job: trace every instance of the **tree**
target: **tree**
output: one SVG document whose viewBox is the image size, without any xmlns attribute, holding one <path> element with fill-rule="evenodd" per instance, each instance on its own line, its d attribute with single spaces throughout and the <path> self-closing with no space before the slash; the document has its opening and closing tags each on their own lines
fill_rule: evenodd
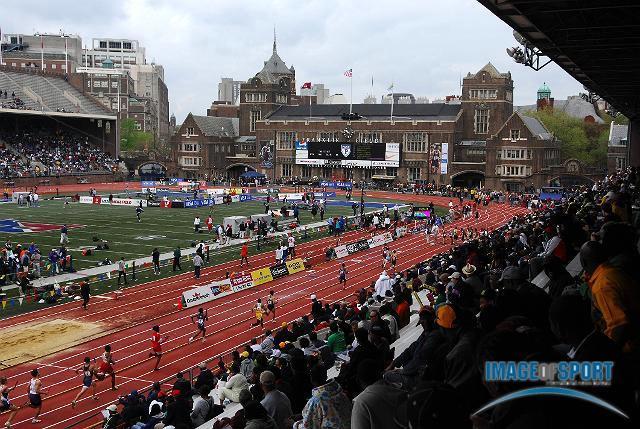
<svg viewBox="0 0 640 429">
<path fill-rule="evenodd" d="M 546 108 L 540 111 L 530 112 L 531 116 L 535 117 L 541 121 L 549 131 L 551 131 L 560 142 L 562 155 L 564 159 L 577 159 L 586 164 L 592 166 L 599 166 L 606 165 L 607 146 L 609 129 L 607 125 L 588 123 L 573 117 L 562 111 L 553 110 L 552 108 Z"/>
<path fill-rule="evenodd" d="M 149 144 L 153 141 L 153 137 L 151 133 L 140 131 L 137 128 L 135 120 L 128 118 L 122 121 L 120 126 L 121 148 L 122 151 L 137 151 L 148 150 Z"/>
</svg>

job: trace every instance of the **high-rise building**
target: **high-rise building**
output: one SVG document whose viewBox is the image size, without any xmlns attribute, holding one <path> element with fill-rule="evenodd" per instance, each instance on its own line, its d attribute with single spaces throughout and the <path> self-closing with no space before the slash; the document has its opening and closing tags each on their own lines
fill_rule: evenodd
<svg viewBox="0 0 640 429">
<path fill-rule="evenodd" d="M 377 104 L 377 100 L 375 96 L 371 94 L 364 99 L 364 104 Z"/>
<path fill-rule="evenodd" d="M 120 117 L 133 119 L 140 130 L 152 133 L 157 143 L 162 144 L 167 143 L 169 138 L 169 110 L 168 89 L 165 83 L 164 70 L 163 66 L 155 63 L 147 64 L 146 57 L 146 50 L 137 40 L 118 38 L 93 38 L 91 49 L 85 48 L 82 55 L 82 66 L 76 71 L 89 75 L 90 86 L 101 81 L 98 77 L 106 69 L 120 72 L 131 77 L 133 84 L 132 92 L 120 90 L 121 99 L 119 104 L 113 100 L 103 101 L 107 105 L 120 106 Z M 106 91 L 101 87 L 86 87 L 92 94 L 100 99 L 104 98 Z"/>
<path fill-rule="evenodd" d="M 324 84 L 320 83 L 318 84 L 313 84 L 311 88 L 300 89 L 300 95 L 304 97 L 316 97 L 316 104 L 328 104 L 328 99 L 330 95 L 330 91 L 327 87 L 326 89 Z"/>
<path fill-rule="evenodd" d="M 415 98 L 413 94 L 407 93 L 390 93 L 383 96 L 381 102 L 383 104 L 391 104 L 391 100 L 393 99 L 395 104 L 415 104 Z"/>
<path fill-rule="evenodd" d="M 37 33 L 33 35 L 21 34 L 2 34 L 0 41 L 0 48 L 2 52 L 2 63 L 6 66 L 18 68 L 31 68 L 62 75 L 67 74 L 67 70 L 72 73 L 81 65 L 82 55 L 82 38 L 77 35 L 66 34 L 62 32 L 55 34 Z"/>
<path fill-rule="evenodd" d="M 238 104 L 239 100 L 240 92 L 240 86 L 242 83 L 242 81 L 236 81 L 231 78 L 225 78 L 223 77 L 218 85 L 218 96 L 217 101 L 222 102 L 226 102 L 230 103 L 234 105 Z"/>
</svg>

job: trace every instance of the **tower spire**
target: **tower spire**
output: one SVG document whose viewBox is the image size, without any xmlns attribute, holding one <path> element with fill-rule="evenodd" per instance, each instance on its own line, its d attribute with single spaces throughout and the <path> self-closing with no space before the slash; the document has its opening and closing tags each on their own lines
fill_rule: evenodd
<svg viewBox="0 0 640 429">
<path fill-rule="evenodd" d="M 273 52 L 274 54 L 277 53 L 276 44 L 276 29 L 274 24 L 274 29 L 273 47 Z"/>
</svg>

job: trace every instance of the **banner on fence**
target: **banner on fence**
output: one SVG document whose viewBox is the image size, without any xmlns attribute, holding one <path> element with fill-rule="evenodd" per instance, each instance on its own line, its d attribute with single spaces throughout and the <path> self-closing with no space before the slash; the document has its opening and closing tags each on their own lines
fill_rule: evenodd
<svg viewBox="0 0 640 429">
<path fill-rule="evenodd" d="M 110 201 L 108 197 L 94 196 L 96 197 L 88 196 L 80 196 L 79 202 L 85 204 L 109 205 L 120 206 L 127 206 L 136 207 L 142 205 L 142 207 L 147 207 L 147 200 L 145 199 L 118 198 L 114 198 Z"/>
</svg>

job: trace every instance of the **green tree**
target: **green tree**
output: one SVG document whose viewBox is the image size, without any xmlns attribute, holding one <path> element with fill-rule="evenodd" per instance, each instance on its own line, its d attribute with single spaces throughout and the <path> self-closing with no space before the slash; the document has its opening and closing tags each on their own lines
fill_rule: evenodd
<svg viewBox="0 0 640 429">
<path fill-rule="evenodd" d="M 531 116 L 535 117 L 541 121 L 549 131 L 551 131 L 560 142 L 562 155 L 564 159 L 575 158 L 588 165 L 595 166 L 600 166 L 606 164 L 608 134 L 609 130 L 608 125 L 587 123 L 577 118 L 573 118 L 564 112 L 548 108 L 541 111 L 530 112 Z"/>
<path fill-rule="evenodd" d="M 153 137 L 151 133 L 140 131 L 137 129 L 135 120 L 128 118 L 121 121 L 120 135 L 121 141 L 121 151 L 137 151 L 148 150 L 149 146 L 153 142 Z"/>
</svg>

